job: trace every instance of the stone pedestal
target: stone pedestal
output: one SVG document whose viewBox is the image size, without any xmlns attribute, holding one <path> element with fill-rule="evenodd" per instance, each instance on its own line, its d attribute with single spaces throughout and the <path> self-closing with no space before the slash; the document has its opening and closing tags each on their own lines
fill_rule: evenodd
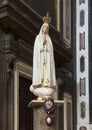
<svg viewBox="0 0 92 130">
<path fill-rule="evenodd" d="M 42 100 L 43 101 L 37 100 L 33 100 L 29 103 L 28 107 L 33 107 L 33 124 L 34 122 L 33 126 L 33 130 L 57 130 L 58 118 L 57 114 L 57 110 L 58 106 L 62 105 L 63 103 L 64 105 L 64 101 L 55 100 L 54 103 L 55 101 L 55 109 L 52 113 L 51 111 L 51 114 L 54 118 L 54 125 L 53 126 L 49 126 L 47 125 L 45 120 L 48 114 L 45 112 L 43 105 L 44 101 Z"/>
</svg>

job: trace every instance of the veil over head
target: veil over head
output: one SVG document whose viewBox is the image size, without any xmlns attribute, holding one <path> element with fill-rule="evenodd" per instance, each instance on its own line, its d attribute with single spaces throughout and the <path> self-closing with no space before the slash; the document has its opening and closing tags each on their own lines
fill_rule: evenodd
<svg viewBox="0 0 92 130">
<path fill-rule="evenodd" d="M 45 25 L 48 25 L 49 28 L 49 24 L 45 22 L 46 23 L 43 23 L 40 29 L 39 34 L 40 35 L 42 35 L 42 30 Z M 48 33 L 47 34 L 48 36 Z"/>
</svg>

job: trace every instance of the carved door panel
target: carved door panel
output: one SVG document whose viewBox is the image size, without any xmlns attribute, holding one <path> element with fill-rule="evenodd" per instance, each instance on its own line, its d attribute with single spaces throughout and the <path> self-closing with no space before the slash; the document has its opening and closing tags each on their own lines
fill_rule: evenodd
<svg viewBox="0 0 92 130">
<path fill-rule="evenodd" d="M 33 130 L 33 112 L 32 108 L 28 108 L 28 104 L 30 101 L 30 100 L 34 99 L 34 98 L 33 94 L 29 91 L 29 88 L 31 84 L 31 81 L 27 79 L 20 76 L 19 77 L 19 130 Z"/>
</svg>

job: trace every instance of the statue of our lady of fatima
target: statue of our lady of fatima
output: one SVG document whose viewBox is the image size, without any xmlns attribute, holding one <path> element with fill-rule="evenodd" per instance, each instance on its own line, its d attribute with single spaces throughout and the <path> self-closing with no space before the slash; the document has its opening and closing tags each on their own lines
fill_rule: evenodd
<svg viewBox="0 0 92 130">
<path fill-rule="evenodd" d="M 43 22 L 44 22 L 42 26 L 41 27 L 39 34 L 36 36 L 34 44 L 33 62 L 33 76 L 32 85 L 30 86 L 30 90 L 34 95 L 38 96 L 38 100 L 42 100 L 47 97 L 51 97 L 55 91 L 56 85 L 55 69 L 54 56 L 53 51 L 53 47 L 51 39 L 48 33 L 49 31 L 49 25 L 51 21 L 51 17 L 50 19 L 48 12 L 47 15 L 43 17 Z"/>
</svg>

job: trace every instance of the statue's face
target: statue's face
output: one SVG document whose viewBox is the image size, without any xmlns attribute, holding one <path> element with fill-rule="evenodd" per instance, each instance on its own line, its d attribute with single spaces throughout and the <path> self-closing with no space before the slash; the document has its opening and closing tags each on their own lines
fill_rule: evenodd
<svg viewBox="0 0 92 130">
<path fill-rule="evenodd" d="M 44 24 L 42 29 L 42 33 L 45 34 L 47 34 L 49 30 L 49 25 L 48 24 Z"/>
</svg>

